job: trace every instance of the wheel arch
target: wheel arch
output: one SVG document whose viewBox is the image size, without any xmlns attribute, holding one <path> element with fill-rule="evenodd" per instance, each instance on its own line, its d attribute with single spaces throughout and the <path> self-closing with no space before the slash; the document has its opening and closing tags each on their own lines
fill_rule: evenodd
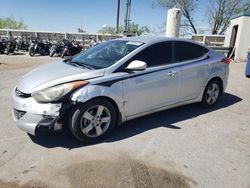
<svg viewBox="0 0 250 188">
<path fill-rule="evenodd" d="M 115 100 L 110 97 L 106 96 L 97 96 L 92 98 L 91 98 L 85 101 L 76 101 L 75 105 L 83 104 L 88 102 L 92 100 L 98 99 L 102 99 L 106 100 L 111 103 L 114 107 L 116 111 L 117 124 L 121 124 L 122 122 L 122 114 L 120 109 L 115 101 Z"/>
<path fill-rule="evenodd" d="M 219 83 L 220 91 L 220 96 L 223 95 L 224 89 L 223 81 L 219 76 L 215 76 L 215 77 L 210 78 L 206 85 L 207 87 L 208 83 L 209 83 L 213 81 L 217 81 Z"/>
</svg>

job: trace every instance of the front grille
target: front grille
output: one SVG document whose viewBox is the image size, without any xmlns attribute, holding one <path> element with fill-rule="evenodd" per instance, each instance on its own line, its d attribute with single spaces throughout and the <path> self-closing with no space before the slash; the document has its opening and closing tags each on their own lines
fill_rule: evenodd
<svg viewBox="0 0 250 188">
<path fill-rule="evenodd" d="M 24 98 L 28 98 L 31 97 L 31 94 L 24 93 L 20 91 L 20 90 L 16 88 L 15 91 L 16 96 Z"/>
<path fill-rule="evenodd" d="M 16 110 L 18 109 L 13 109 L 14 114 L 15 118 L 19 120 L 21 118 L 26 114 L 26 111 Z"/>
</svg>

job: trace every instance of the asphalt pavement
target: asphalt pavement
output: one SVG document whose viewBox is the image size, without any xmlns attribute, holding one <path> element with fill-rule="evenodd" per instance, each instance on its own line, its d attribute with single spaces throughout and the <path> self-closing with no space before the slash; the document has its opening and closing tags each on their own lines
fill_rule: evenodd
<svg viewBox="0 0 250 188">
<path fill-rule="evenodd" d="M 0 94 L 1 98 L 0 109 L 0 187 L 16 188 L 27 187 L 74 187 L 171 187 L 234 188 L 250 188 L 250 79 L 244 76 L 245 63 L 231 63 L 230 68 L 230 73 L 228 85 L 226 92 L 215 108 L 205 109 L 196 104 L 175 108 L 139 118 L 123 124 L 115 129 L 111 136 L 102 142 L 94 145 L 83 145 L 65 133 L 47 134 L 38 138 L 30 138 L 27 134 L 16 127 L 11 116 L 11 93 L 17 82 L 23 75 L 37 66 L 62 59 L 39 56 L 31 57 L 24 53 L 13 55 L 0 55 Z"/>
</svg>

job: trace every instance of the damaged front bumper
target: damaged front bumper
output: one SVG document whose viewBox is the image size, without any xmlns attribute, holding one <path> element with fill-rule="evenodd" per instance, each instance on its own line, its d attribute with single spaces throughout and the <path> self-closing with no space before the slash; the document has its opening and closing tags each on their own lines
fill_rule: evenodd
<svg viewBox="0 0 250 188">
<path fill-rule="evenodd" d="M 33 135 L 37 134 L 36 133 L 36 129 L 41 126 L 51 128 L 57 121 L 59 117 L 61 106 L 62 108 L 62 103 L 39 103 L 34 99 L 31 96 L 27 97 L 23 97 L 17 96 L 15 90 L 14 90 L 12 94 L 12 106 L 13 104 L 12 114 L 13 118 L 16 123 L 17 127 Z"/>
</svg>

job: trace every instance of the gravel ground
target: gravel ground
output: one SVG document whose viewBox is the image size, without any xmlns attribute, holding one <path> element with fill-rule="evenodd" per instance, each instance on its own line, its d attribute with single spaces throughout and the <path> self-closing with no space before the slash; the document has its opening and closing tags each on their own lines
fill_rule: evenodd
<svg viewBox="0 0 250 188">
<path fill-rule="evenodd" d="M 41 138 L 31 139 L 28 135 L 17 128 L 11 118 L 11 92 L 20 77 L 35 67 L 61 59 L 40 56 L 30 57 L 25 54 L 8 55 L 0 55 L 0 93 L 1 99 L 0 118 L 2 122 L 0 126 L 0 187 L 14 188 L 35 187 L 108 187 L 157 187 L 186 188 L 190 187 L 215 188 L 250 188 L 250 80 L 244 77 L 245 63 L 231 64 L 228 88 L 216 107 L 212 109 L 204 109 L 196 104 L 186 106 L 164 111 L 133 120 L 118 127 L 109 138 L 98 144 L 86 146 L 79 143 L 64 133 L 48 134 Z"/>
</svg>

